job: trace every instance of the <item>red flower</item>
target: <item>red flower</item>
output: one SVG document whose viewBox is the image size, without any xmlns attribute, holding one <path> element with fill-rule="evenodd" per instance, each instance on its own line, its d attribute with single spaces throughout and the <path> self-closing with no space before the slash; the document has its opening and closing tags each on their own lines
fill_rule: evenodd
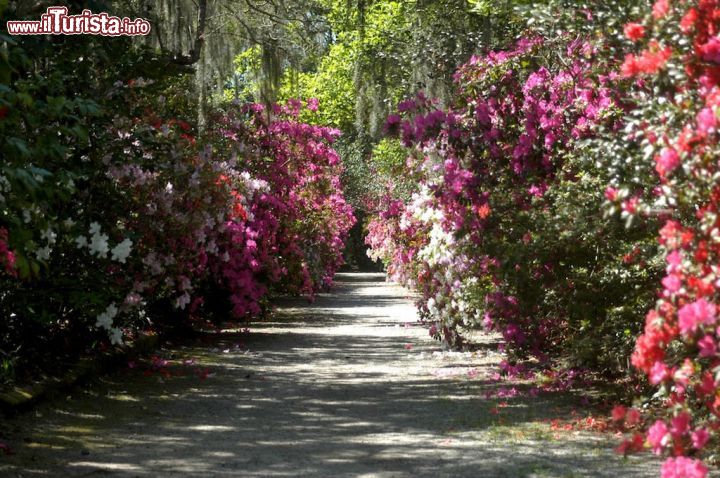
<svg viewBox="0 0 720 478">
<path fill-rule="evenodd" d="M 624 28 L 624 33 L 626 37 L 632 41 L 636 41 L 642 39 L 645 34 L 645 30 L 644 26 L 638 23 L 627 23 Z"/>
<path fill-rule="evenodd" d="M 4 107 L 0 107 L 0 119 L 2 119 L 6 117 L 8 111 L 8 107 L 6 106 L 2 106 Z"/>
<path fill-rule="evenodd" d="M 683 17 L 680 23 L 680 27 L 682 32 L 686 35 L 691 33 L 692 29 L 694 28 L 698 18 L 698 13 L 696 9 L 690 8 Z"/>
<path fill-rule="evenodd" d="M 619 422 L 624 420 L 627 410 L 625 406 L 621 405 L 618 405 L 613 408 L 612 413 L 612 417 L 613 421 Z"/>
<path fill-rule="evenodd" d="M 672 55 L 672 49 L 669 47 L 660 48 L 660 45 L 656 42 L 651 42 L 649 49 L 643 51 L 638 55 L 627 54 L 624 62 L 621 67 L 621 74 L 626 77 L 636 76 L 642 74 L 655 74 L 661 69 Z"/>
<path fill-rule="evenodd" d="M 716 63 L 720 63 L 720 41 L 717 37 L 713 37 L 706 43 L 698 47 L 699 54 L 703 60 Z"/>
</svg>

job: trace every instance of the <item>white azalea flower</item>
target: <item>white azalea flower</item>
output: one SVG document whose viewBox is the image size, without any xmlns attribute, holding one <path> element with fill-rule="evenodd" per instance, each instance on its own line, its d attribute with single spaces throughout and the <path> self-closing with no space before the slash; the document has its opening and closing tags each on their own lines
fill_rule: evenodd
<svg viewBox="0 0 720 478">
<path fill-rule="evenodd" d="M 186 307 L 190 302 L 190 298 L 189 294 L 186 293 L 181 296 L 177 298 L 175 303 L 175 307 L 179 309 L 184 310 Z"/>
<path fill-rule="evenodd" d="M 127 258 L 130 254 L 133 243 L 130 239 L 126 239 L 113 248 L 111 252 L 112 256 L 112 260 L 114 260 L 124 264 Z"/>
<path fill-rule="evenodd" d="M 75 241 L 77 248 L 81 248 L 89 246 L 88 245 L 88 241 L 86 237 L 82 235 L 76 238 Z"/>
<path fill-rule="evenodd" d="M 44 231 L 42 231 L 41 236 L 44 240 L 45 240 L 51 245 L 55 243 L 57 238 L 57 233 L 56 233 L 52 230 L 53 229 L 49 227 Z"/>
<path fill-rule="evenodd" d="M 123 335 L 121 330 L 118 328 L 112 328 L 108 329 L 108 335 L 112 344 L 115 345 L 119 345 L 123 344 L 123 340 L 122 339 Z"/>
<path fill-rule="evenodd" d="M 51 247 L 50 246 L 46 246 L 37 250 L 36 249 L 35 254 L 38 260 L 48 260 L 52 251 Z"/>
<path fill-rule="evenodd" d="M 105 311 L 97 316 L 96 327 L 100 328 L 104 328 L 110 330 L 112 326 L 112 322 L 114 318 L 118 312 L 118 307 L 113 303 L 107 307 Z"/>
<path fill-rule="evenodd" d="M 104 234 L 99 233 L 95 233 L 92 237 L 89 247 L 91 253 L 97 254 L 98 257 L 106 258 L 109 250 L 108 240 L 108 236 Z"/>
</svg>

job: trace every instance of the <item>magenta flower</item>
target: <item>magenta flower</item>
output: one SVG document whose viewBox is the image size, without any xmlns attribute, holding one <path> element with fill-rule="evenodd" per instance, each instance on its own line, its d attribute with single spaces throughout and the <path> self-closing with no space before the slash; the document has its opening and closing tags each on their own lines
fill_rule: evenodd
<svg viewBox="0 0 720 478">
<path fill-rule="evenodd" d="M 681 456 L 674 458 L 668 458 L 663 464 L 661 470 L 661 478 L 706 478 L 709 469 L 699 460 Z"/>
<path fill-rule="evenodd" d="M 318 110 L 319 106 L 319 100 L 316 98 L 309 98 L 307 101 L 307 107 L 309 110 L 314 112 Z"/>
<path fill-rule="evenodd" d="M 691 438 L 694 448 L 698 449 L 702 449 L 706 445 L 710 438 L 709 432 L 705 428 L 701 428 L 696 430 L 691 434 Z"/>
<path fill-rule="evenodd" d="M 652 385 L 657 385 L 665 381 L 670 377 L 670 373 L 668 368 L 664 362 L 658 361 L 652 365 L 650 372 L 649 379 Z"/>
<path fill-rule="evenodd" d="M 692 303 L 684 306 L 678 311 L 679 326 L 680 330 L 683 334 L 688 335 L 694 332 L 702 325 L 709 325 L 715 322 L 716 316 L 716 306 L 702 298 Z"/>
<path fill-rule="evenodd" d="M 656 164 L 656 170 L 661 177 L 664 177 L 673 171 L 680 163 L 680 158 L 678 153 L 672 148 L 664 148 L 659 155 L 655 158 Z"/>
<path fill-rule="evenodd" d="M 686 412 L 682 412 L 671 419 L 671 423 L 670 432 L 674 439 L 678 439 L 689 432 L 690 428 L 690 423 L 691 419 L 690 415 Z"/>
<path fill-rule="evenodd" d="M 700 46 L 699 49 L 702 59 L 707 61 L 716 63 L 720 63 L 720 40 L 716 37 L 712 37 L 708 42 Z"/>
<path fill-rule="evenodd" d="M 711 335 L 706 335 L 699 340 L 697 344 L 699 349 L 699 355 L 702 357 L 711 357 L 717 354 L 717 346 L 714 339 Z"/>
<path fill-rule="evenodd" d="M 662 281 L 663 286 L 668 292 L 673 293 L 677 292 L 682 286 L 682 282 L 677 275 L 672 274 L 665 277 Z"/>
<path fill-rule="evenodd" d="M 706 135 L 712 132 L 716 128 L 717 122 L 717 118 L 715 113 L 712 108 L 708 108 L 706 107 L 699 112 L 697 116 L 698 130 L 702 134 Z"/>
<path fill-rule="evenodd" d="M 662 451 L 662 448 L 667 444 L 669 437 L 669 431 L 665 423 L 661 420 L 657 420 L 649 429 L 647 433 L 647 439 L 651 446 L 654 453 L 659 455 Z"/>
</svg>

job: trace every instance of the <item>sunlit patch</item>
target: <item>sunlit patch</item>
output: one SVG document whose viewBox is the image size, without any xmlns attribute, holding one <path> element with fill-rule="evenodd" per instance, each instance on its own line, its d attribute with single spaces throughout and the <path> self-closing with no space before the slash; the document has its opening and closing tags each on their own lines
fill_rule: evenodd
<svg viewBox="0 0 720 478">
<path fill-rule="evenodd" d="M 113 400 L 129 402 L 140 402 L 140 399 L 134 396 L 128 394 L 124 394 L 120 393 L 122 394 L 109 394 L 108 393 L 107 398 Z"/>
<path fill-rule="evenodd" d="M 189 430 L 198 431 L 207 431 L 205 432 L 214 431 L 234 431 L 237 429 L 234 427 L 218 425 L 197 425 L 195 426 L 188 427 Z"/>
<path fill-rule="evenodd" d="M 142 469 L 139 466 L 131 464 L 125 463 L 108 463 L 92 462 L 84 461 L 82 462 L 74 462 L 68 463 L 68 466 L 75 467 L 83 467 L 107 470 L 130 471 L 138 471 Z"/>
</svg>

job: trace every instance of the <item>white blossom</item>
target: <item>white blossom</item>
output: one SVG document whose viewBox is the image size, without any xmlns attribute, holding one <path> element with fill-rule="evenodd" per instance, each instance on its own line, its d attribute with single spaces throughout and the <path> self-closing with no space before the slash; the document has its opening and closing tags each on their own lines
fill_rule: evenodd
<svg viewBox="0 0 720 478">
<path fill-rule="evenodd" d="M 55 244 L 57 237 L 57 233 L 54 232 L 51 227 L 49 227 L 44 231 L 42 231 L 41 236 L 44 240 L 46 240 L 49 245 Z"/>
<path fill-rule="evenodd" d="M 113 248 L 111 252 L 112 256 L 112 260 L 114 260 L 124 264 L 127 258 L 130 254 L 133 243 L 130 239 L 126 239 Z"/>
<path fill-rule="evenodd" d="M 185 293 L 183 295 L 177 298 L 175 303 L 175 307 L 182 310 L 186 308 L 186 307 L 190 302 L 190 298 L 189 294 Z"/>
<path fill-rule="evenodd" d="M 75 240 L 75 242 L 77 246 L 77 248 L 81 248 L 89 246 L 88 245 L 88 241 L 86 237 L 82 235 L 79 235 Z"/>
<path fill-rule="evenodd" d="M 52 248 L 48 245 L 35 251 L 35 254 L 38 260 L 48 260 L 52 251 Z"/>
<path fill-rule="evenodd" d="M 118 309 L 114 302 L 107 307 L 105 311 L 97 316 L 96 327 L 100 328 L 104 328 L 110 330 L 112 326 L 112 322 L 114 318 L 118 313 Z"/>
<path fill-rule="evenodd" d="M 108 240 L 108 236 L 101 233 L 97 233 L 92 236 L 91 241 L 89 247 L 91 253 L 97 254 L 98 257 L 106 258 L 109 250 Z"/>
<path fill-rule="evenodd" d="M 122 331 L 118 328 L 113 327 L 113 328 L 108 329 L 108 335 L 112 344 L 115 345 L 121 345 L 123 342 L 122 338 L 123 336 Z"/>
</svg>

